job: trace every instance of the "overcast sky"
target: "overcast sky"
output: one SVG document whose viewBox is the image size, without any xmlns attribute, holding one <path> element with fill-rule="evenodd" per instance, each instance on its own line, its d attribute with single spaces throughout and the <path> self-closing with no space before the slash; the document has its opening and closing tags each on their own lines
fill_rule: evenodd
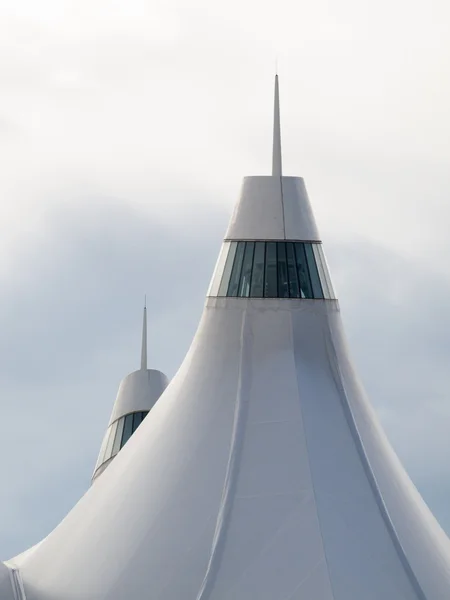
<svg viewBox="0 0 450 600">
<path fill-rule="evenodd" d="M 354 358 L 366 387 L 393 444 L 415 482 L 445 529 L 450 532 L 450 368 L 450 201 L 450 35 L 450 8 L 446 0 L 314 1 L 208 0 L 4 0 L 0 6 L 0 397 L 2 487 L 0 491 L 0 557 L 6 559 L 42 538 L 68 511 L 87 488 L 120 379 L 139 366 L 141 314 L 144 292 L 149 306 L 149 363 L 173 377 L 196 329 L 209 279 L 243 175 L 270 174 L 273 82 L 276 59 L 280 76 L 284 172 L 305 177 L 334 277 Z"/>
</svg>

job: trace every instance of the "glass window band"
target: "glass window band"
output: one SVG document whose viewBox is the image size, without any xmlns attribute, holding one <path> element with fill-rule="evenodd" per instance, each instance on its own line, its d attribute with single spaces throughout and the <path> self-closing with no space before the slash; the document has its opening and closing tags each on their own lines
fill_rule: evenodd
<svg viewBox="0 0 450 600">
<path fill-rule="evenodd" d="M 272 241 L 226 241 L 223 246 L 208 295 L 219 297 L 285 298 L 308 299 L 335 299 L 328 269 L 320 242 Z"/>
<path fill-rule="evenodd" d="M 120 451 L 142 422 L 147 415 L 149 411 L 137 411 L 123 416 L 110 425 L 105 435 L 101 451 L 99 456 L 94 474 L 102 465 L 116 455 Z"/>
</svg>

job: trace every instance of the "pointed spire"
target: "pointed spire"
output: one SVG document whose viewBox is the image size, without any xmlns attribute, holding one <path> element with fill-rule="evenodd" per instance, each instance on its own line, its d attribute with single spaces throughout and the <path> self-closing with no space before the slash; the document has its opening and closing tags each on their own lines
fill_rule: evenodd
<svg viewBox="0 0 450 600">
<path fill-rule="evenodd" d="M 142 343 L 141 358 L 141 370 L 147 370 L 147 314 L 146 301 L 146 297 L 145 297 L 143 317 Z"/>
<path fill-rule="evenodd" d="M 273 153 L 272 176 L 282 177 L 282 167 L 281 144 L 280 116 L 279 99 L 279 93 L 278 74 L 276 74 L 275 79 L 274 113 L 273 138 Z"/>
</svg>

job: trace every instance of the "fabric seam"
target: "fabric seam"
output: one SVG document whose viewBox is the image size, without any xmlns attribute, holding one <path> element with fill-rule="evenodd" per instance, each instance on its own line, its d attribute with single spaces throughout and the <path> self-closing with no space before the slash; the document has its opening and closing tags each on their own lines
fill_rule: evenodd
<svg viewBox="0 0 450 600">
<path fill-rule="evenodd" d="M 240 468 L 240 460 L 243 444 L 243 431 L 246 425 L 248 392 L 244 381 L 248 373 L 244 373 L 244 363 L 246 363 L 247 347 L 246 335 L 247 323 L 247 311 L 244 311 L 242 317 L 240 344 L 241 353 L 239 365 L 238 379 L 233 422 L 228 459 L 222 491 L 222 495 L 217 516 L 215 530 L 207 568 L 197 596 L 197 600 L 207 600 L 210 596 L 215 584 L 217 573 L 221 563 L 226 539 L 228 524 L 234 502 L 233 494 Z"/>
<path fill-rule="evenodd" d="M 301 400 L 299 379 L 297 369 L 294 339 L 294 328 L 292 318 L 292 313 L 290 314 L 291 326 L 291 341 L 294 360 L 295 374 L 295 379 L 297 387 L 299 406 L 300 404 L 301 422 L 308 460 L 308 469 L 310 477 L 312 490 L 314 501 L 316 518 L 319 532 L 328 579 L 330 590 L 334 600 L 336 597 L 331 576 L 322 528 L 318 512 L 317 498 L 312 470 L 310 462 L 310 457 L 306 432 L 303 416 L 302 405 Z"/>
<path fill-rule="evenodd" d="M 351 407 L 349 403 L 341 370 L 337 360 L 329 363 L 333 373 L 333 364 L 336 364 L 339 377 L 334 376 L 336 387 L 343 393 L 338 394 L 340 399 L 340 403 L 344 413 L 354 443 L 361 461 L 362 466 L 370 486 L 374 493 L 377 505 L 390 537 L 393 543 L 408 580 L 411 584 L 412 588 L 417 596 L 418 600 L 427 600 L 426 596 L 412 568 L 394 525 L 388 511 L 366 453 L 362 439 Z M 337 357 L 332 330 L 327 320 L 328 331 L 334 356 Z M 330 350 L 327 344 L 328 353 Z"/>
</svg>

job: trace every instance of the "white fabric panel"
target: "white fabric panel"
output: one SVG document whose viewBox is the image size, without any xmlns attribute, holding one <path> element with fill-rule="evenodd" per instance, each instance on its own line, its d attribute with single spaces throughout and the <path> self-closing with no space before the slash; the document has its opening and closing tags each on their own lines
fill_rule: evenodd
<svg viewBox="0 0 450 600">
<path fill-rule="evenodd" d="M 346 394 L 347 401 L 364 446 L 368 460 L 386 509 L 395 529 L 406 558 L 426 598 L 447 599 L 450 594 L 450 541 L 437 522 L 403 468 L 381 429 L 377 418 L 361 387 L 350 360 L 340 319 L 334 318 L 330 324 L 330 330 Z"/>
<path fill-rule="evenodd" d="M 319 233 L 315 221 L 311 206 L 303 179 L 298 177 L 288 177 L 282 176 L 282 191 L 284 212 L 285 232 L 285 239 L 289 240 L 312 241 L 320 241 Z"/>
<path fill-rule="evenodd" d="M 320 239 L 303 179 L 296 177 L 265 177 L 245 177 L 241 189 L 241 193 L 226 234 L 224 239 L 239 240 L 289 240 L 316 241 Z"/>
<path fill-rule="evenodd" d="M 10 568 L 15 568 L 20 569 L 21 564 L 41 545 L 43 540 L 33 546 L 29 548 L 12 559 L 5 561 L 6 566 Z"/>
<path fill-rule="evenodd" d="M 244 178 L 239 199 L 224 239 L 239 240 L 282 240 L 319 241 L 320 239 L 303 179 L 295 177 L 286 177 L 259 176 Z"/>
<path fill-rule="evenodd" d="M 137 590 L 150 590 L 152 598 L 178 598 L 181 573 L 188 590 L 193 586 L 198 592 L 208 561 L 228 459 L 237 387 L 241 338 L 242 310 L 211 315 L 207 308 L 193 346 L 177 376 L 165 393 L 163 402 L 159 402 L 116 458 L 75 508 L 23 567 L 30 600 L 51 597 L 84 600 L 121 600 L 125 597 L 132 598 Z M 227 334 L 214 352 L 206 351 L 212 339 L 221 339 L 225 330 Z M 191 552 L 194 540 L 200 546 L 195 553 Z M 203 329 L 209 331 L 206 340 Z M 126 588 L 130 595 L 123 595 Z"/>
<path fill-rule="evenodd" d="M 210 298 L 189 354 L 162 398 L 106 471 L 57 529 L 20 564 L 28 600 L 136 600 L 144 595 L 155 600 L 311 600 L 448 600 L 450 560 L 436 524 L 407 486 L 399 466 L 395 474 L 384 447 L 377 442 L 375 418 L 363 409 L 364 403 L 346 359 L 337 302 L 313 300 Z"/>
<path fill-rule="evenodd" d="M 322 302 L 308 301 L 306 306 L 292 312 L 298 382 L 310 462 L 319 518 L 335 600 L 346 600 L 350 598 L 363 598 L 367 600 L 392 599 L 419 600 L 399 558 L 372 490 L 341 404 L 340 391 L 331 368 L 326 326 L 327 318 Z"/>
<path fill-rule="evenodd" d="M 291 512 L 285 510 L 284 519 L 279 522 L 276 532 L 271 531 L 271 536 L 267 543 L 260 545 L 255 554 L 246 556 L 247 567 L 236 580 L 228 579 L 228 590 L 213 591 L 211 598 L 248 600 L 250 598 L 257 598 L 261 600 L 278 600 L 282 598 L 290 598 L 304 582 L 309 581 L 308 595 L 304 595 L 302 600 L 325 600 L 330 597 L 330 591 L 327 570 L 321 570 L 319 580 L 317 570 L 324 562 L 322 548 L 315 518 L 315 508 L 312 500 L 302 501 L 299 495 L 295 509 Z M 323 591 L 327 592 L 325 596 L 317 595 Z M 272 519 L 269 523 L 269 528 L 273 526 Z M 268 513 L 269 519 L 274 513 Z"/>
<path fill-rule="evenodd" d="M 255 239 L 266 240 L 274 239 L 279 240 L 284 239 L 284 218 L 282 204 L 280 177 L 262 176 L 246 177 L 243 181 L 239 199 L 224 239 L 237 240 L 251 240 Z"/>
<path fill-rule="evenodd" d="M 323 600 L 334 600 L 329 581 L 329 577 L 326 562 L 321 560 L 311 571 L 310 575 L 299 583 L 297 587 L 292 594 L 283 598 L 283 600 L 314 600 L 318 599 Z"/>
<path fill-rule="evenodd" d="M 109 423 L 109 425 L 122 416 L 132 412 L 152 409 L 154 405 L 168 385 L 168 379 L 163 373 L 157 370 L 149 369 L 141 369 L 130 374 L 121 381 L 118 392 Z"/>
<path fill-rule="evenodd" d="M 304 437 L 292 349 L 291 321 L 289 311 L 263 311 L 248 311 L 246 318 L 246 332 L 250 346 L 242 355 L 245 359 L 242 366 L 250 379 L 247 389 L 245 418 L 242 422 L 242 448 L 234 486 L 234 498 L 229 510 L 226 539 L 221 550 L 220 562 L 211 585 L 211 593 L 214 598 L 277 600 L 291 595 L 303 581 L 307 581 L 315 572 L 317 566 L 325 561 L 309 471 L 307 450 Z M 326 588 L 326 581 L 320 581 L 320 589 Z M 310 596 L 311 600 L 318 597 L 315 591 Z M 326 571 L 321 574 L 327 579 Z"/>
</svg>

